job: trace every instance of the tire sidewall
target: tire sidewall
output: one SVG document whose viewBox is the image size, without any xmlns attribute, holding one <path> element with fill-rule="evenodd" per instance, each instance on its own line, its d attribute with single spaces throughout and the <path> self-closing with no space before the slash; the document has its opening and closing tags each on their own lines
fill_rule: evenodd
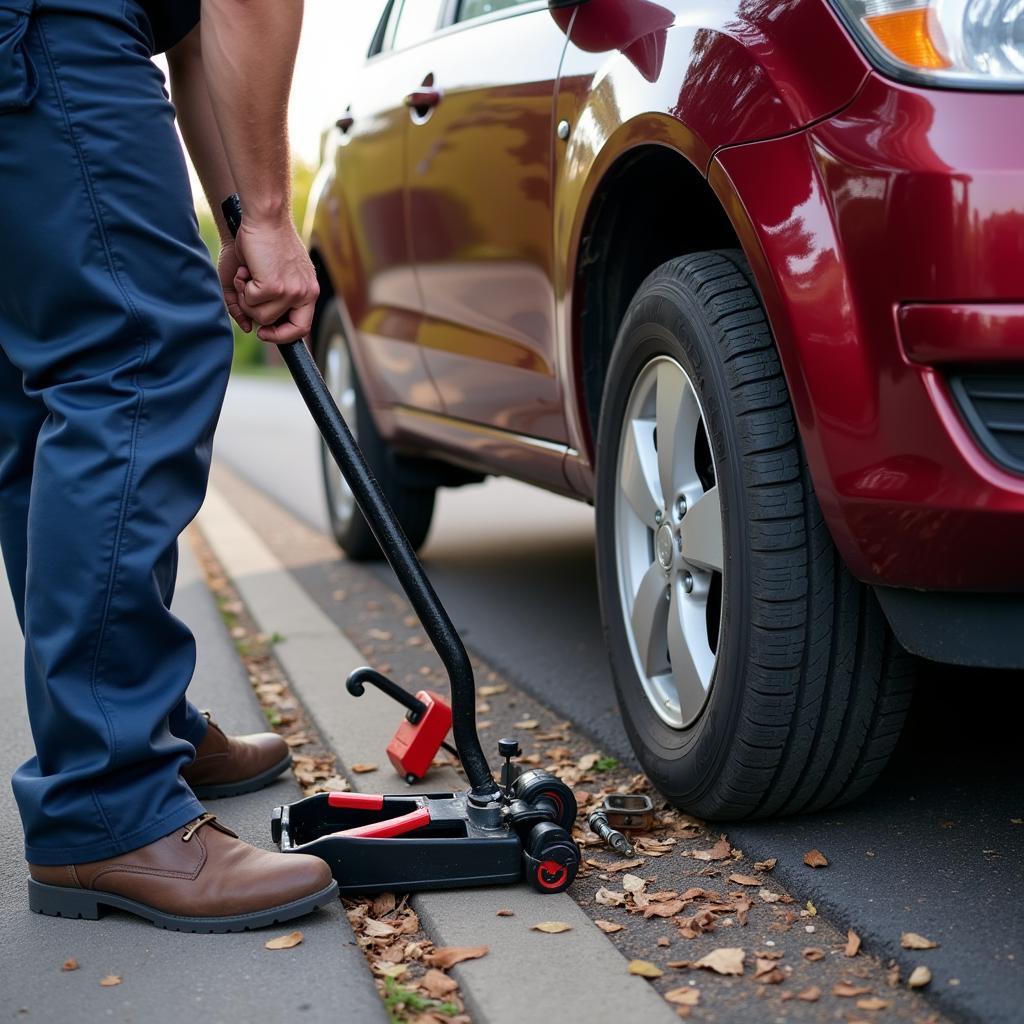
<svg viewBox="0 0 1024 1024">
<path fill-rule="evenodd" d="M 694 807 L 718 776 L 722 760 L 728 754 L 742 702 L 742 669 L 746 644 L 746 566 L 741 525 L 745 520 L 733 424 L 725 405 L 728 387 L 713 328 L 707 323 L 696 299 L 681 282 L 654 274 L 640 288 L 624 319 L 608 369 L 599 429 L 596 487 L 597 568 L 605 637 L 626 730 L 641 763 L 659 790 L 677 803 Z M 697 391 L 713 453 L 723 519 L 725 563 L 720 639 L 710 695 L 697 721 L 686 729 L 673 729 L 658 716 L 644 690 L 631 653 L 618 585 L 615 515 L 620 438 L 628 398 L 641 369 L 657 356 L 668 356 L 680 363 Z"/>
<path fill-rule="evenodd" d="M 315 351 L 315 360 L 322 374 L 326 373 L 327 346 L 331 337 L 339 333 L 347 347 L 352 383 L 356 398 L 356 427 L 360 448 L 374 472 L 379 474 L 379 462 L 372 425 L 367 424 L 369 414 L 364 401 L 343 319 L 335 300 L 330 300 L 324 307 L 317 324 Z M 352 515 L 346 520 L 339 518 L 330 497 L 329 477 L 339 471 L 325 442 L 321 439 L 319 445 L 321 470 L 325 492 L 325 503 L 332 533 L 340 545 L 348 551 L 369 542 L 370 530 L 357 506 L 353 508 Z"/>
</svg>

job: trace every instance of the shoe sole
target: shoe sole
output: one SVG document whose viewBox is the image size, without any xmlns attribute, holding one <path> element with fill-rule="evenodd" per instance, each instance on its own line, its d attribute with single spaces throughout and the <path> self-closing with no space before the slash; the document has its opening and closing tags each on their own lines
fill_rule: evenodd
<svg viewBox="0 0 1024 1024">
<path fill-rule="evenodd" d="M 266 787 L 276 780 L 278 776 L 291 767 L 292 757 L 289 751 L 286 757 L 272 767 L 257 775 L 236 782 L 192 787 L 194 795 L 199 799 L 203 800 L 223 798 L 251 793 Z"/>
<path fill-rule="evenodd" d="M 30 910 L 41 915 L 74 919 L 98 920 L 108 909 L 118 909 L 139 917 L 163 929 L 195 933 L 225 933 L 252 930 L 298 918 L 332 902 L 338 896 L 338 883 L 334 880 L 324 889 L 309 896 L 264 910 L 238 915 L 215 917 L 192 917 L 169 914 L 137 901 L 113 894 L 44 884 L 30 878 L 28 882 Z"/>
</svg>

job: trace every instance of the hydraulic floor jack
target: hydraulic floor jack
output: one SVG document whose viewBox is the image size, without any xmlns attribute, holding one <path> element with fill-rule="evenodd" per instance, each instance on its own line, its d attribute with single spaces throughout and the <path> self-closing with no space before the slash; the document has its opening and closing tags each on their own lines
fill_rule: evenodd
<svg viewBox="0 0 1024 1024">
<path fill-rule="evenodd" d="M 301 341 L 280 346 L 281 354 L 331 453 L 447 671 L 451 688 L 451 725 L 456 749 L 470 786 L 464 792 L 417 795 L 318 794 L 273 810 L 272 836 L 282 851 L 315 854 L 328 862 L 342 891 L 408 891 L 515 882 L 524 877 L 539 892 L 554 893 L 566 889 L 576 876 L 581 854 L 570 833 L 578 810 L 572 790 L 553 774 L 537 769 L 524 770 L 512 760 L 521 752 L 515 739 L 501 739 L 498 753 L 505 759 L 499 785 L 480 746 L 475 720 L 475 684 L 471 663 L 461 639 L 350 432 L 306 346 Z M 358 695 L 367 681 L 394 695 L 402 689 L 372 668 L 359 668 L 348 678 L 349 691 Z M 241 227 L 241 204 L 237 195 L 226 200 L 222 209 L 233 234 Z"/>
</svg>

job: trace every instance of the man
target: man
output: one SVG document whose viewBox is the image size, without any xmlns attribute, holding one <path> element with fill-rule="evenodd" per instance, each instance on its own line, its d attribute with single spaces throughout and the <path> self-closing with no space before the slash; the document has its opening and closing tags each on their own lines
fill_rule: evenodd
<svg viewBox="0 0 1024 1024">
<path fill-rule="evenodd" d="M 227 381 L 232 341 L 222 297 L 239 323 L 272 344 L 293 341 L 308 333 L 317 292 L 314 272 L 291 223 L 286 108 L 302 15 L 302 0 L 201 0 L 179 0 L 0 0 L 0 433 L 0 543 L 26 643 L 25 686 L 37 755 L 18 769 L 12 782 L 24 825 L 31 909 L 53 915 L 94 918 L 113 905 L 177 930 L 228 931 L 294 918 L 332 900 L 337 885 L 320 859 L 268 853 L 246 845 L 205 811 L 200 798 L 258 789 L 289 765 L 288 749 L 276 735 L 229 738 L 184 698 L 195 665 L 194 638 L 170 611 L 178 536 L 200 507 L 206 487 L 212 437 Z M 153 52 L 173 45 L 169 58 L 177 116 L 214 211 L 229 193 L 240 192 L 245 218 L 235 243 L 221 222 L 220 286 L 198 235 L 184 162 Z"/>
</svg>

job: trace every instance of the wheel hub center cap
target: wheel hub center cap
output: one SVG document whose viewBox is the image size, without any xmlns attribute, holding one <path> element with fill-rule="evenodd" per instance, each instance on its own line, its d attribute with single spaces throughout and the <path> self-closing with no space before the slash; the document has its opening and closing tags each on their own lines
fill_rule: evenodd
<svg viewBox="0 0 1024 1024">
<path fill-rule="evenodd" d="M 669 525 L 662 525 L 656 534 L 655 547 L 658 560 L 662 567 L 666 570 L 671 568 L 673 561 L 675 544 L 673 531 Z"/>
</svg>

